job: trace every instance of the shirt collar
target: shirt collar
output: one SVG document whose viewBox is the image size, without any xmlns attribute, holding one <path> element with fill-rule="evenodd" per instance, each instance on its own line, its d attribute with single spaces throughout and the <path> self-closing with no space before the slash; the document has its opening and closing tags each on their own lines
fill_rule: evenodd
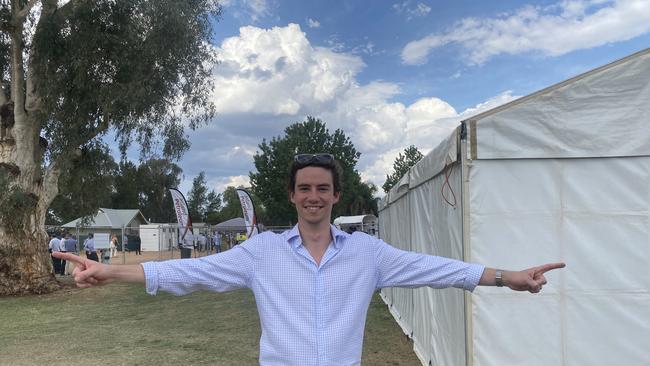
<svg viewBox="0 0 650 366">
<path fill-rule="evenodd" d="M 345 238 L 349 238 L 350 234 L 340 230 L 333 225 L 330 225 L 331 234 L 333 238 L 333 244 L 335 249 L 340 249 L 343 243 Z M 286 232 L 286 236 L 287 240 L 293 248 L 296 248 L 303 244 L 300 239 L 300 235 L 297 223 L 292 229 Z"/>
</svg>

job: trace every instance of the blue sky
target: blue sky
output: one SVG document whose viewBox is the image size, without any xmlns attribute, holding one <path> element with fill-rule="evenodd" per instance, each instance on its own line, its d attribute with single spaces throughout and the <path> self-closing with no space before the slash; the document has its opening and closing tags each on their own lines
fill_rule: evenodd
<svg viewBox="0 0 650 366">
<path fill-rule="evenodd" d="M 228 185 L 248 185 L 248 172 L 254 169 L 252 157 L 260 141 L 281 135 L 285 127 L 310 115 L 323 119 L 331 130 L 342 128 L 362 154 L 357 168 L 364 179 L 381 186 L 397 154 L 412 143 L 426 154 L 463 119 L 646 48 L 650 46 L 650 1 L 567 0 L 563 1 L 445 1 L 366 1 L 228 0 L 223 2 L 223 15 L 214 25 L 214 45 L 221 63 L 213 70 L 215 86 L 214 99 L 219 115 L 207 126 L 189 134 L 193 146 L 180 162 L 185 177 L 180 188 L 185 194 L 190 189 L 192 180 L 200 171 L 206 171 L 209 187 L 221 193 Z"/>
</svg>

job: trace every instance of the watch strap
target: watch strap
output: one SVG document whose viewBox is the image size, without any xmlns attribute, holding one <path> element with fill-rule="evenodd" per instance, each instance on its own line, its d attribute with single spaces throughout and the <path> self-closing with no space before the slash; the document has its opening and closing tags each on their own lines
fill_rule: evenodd
<svg viewBox="0 0 650 366">
<path fill-rule="evenodd" d="M 495 272 L 495 285 L 498 287 L 502 287 L 504 286 L 503 279 L 502 274 L 503 276 L 503 271 L 499 269 L 498 268 Z"/>
</svg>

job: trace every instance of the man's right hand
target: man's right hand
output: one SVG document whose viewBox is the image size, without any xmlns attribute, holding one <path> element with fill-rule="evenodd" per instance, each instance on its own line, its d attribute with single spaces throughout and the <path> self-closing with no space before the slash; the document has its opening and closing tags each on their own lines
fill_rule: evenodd
<svg viewBox="0 0 650 366">
<path fill-rule="evenodd" d="M 143 268 L 139 264 L 135 265 L 107 265 L 94 261 L 69 253 L 56 252 L 52 254 L 55 257 L 70 261 L 75 264 L 75 268 L 72 274 L 77 286 L 82 288 L 86 288 L 94 286 L 103 285 L 116 281 L 144 283 L 145 280 Z"/>
</svg>

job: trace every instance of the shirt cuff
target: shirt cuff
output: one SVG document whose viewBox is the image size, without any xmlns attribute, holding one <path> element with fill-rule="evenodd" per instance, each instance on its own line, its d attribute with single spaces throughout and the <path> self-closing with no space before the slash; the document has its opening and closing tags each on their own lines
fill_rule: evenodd
<svg viewBox="0 0 650 366">
<path fill-rule="evenodd" d="M 156 295 L 158 289 L 159 279 L 157 266 L 158 262 L 145 262 L 140 264 L 144 270 L 145 278 L 145 288 L 147 293 L 151 295 Z"/>
<path fill-rule="evenodd" d="M 464 285 L 465 290 L 472 292 L 479 283 L 483 273 L 485 269 L 485 266 L 480 264 L 470 264 L 467 270 L 467 274 Z"/>
</svg>

